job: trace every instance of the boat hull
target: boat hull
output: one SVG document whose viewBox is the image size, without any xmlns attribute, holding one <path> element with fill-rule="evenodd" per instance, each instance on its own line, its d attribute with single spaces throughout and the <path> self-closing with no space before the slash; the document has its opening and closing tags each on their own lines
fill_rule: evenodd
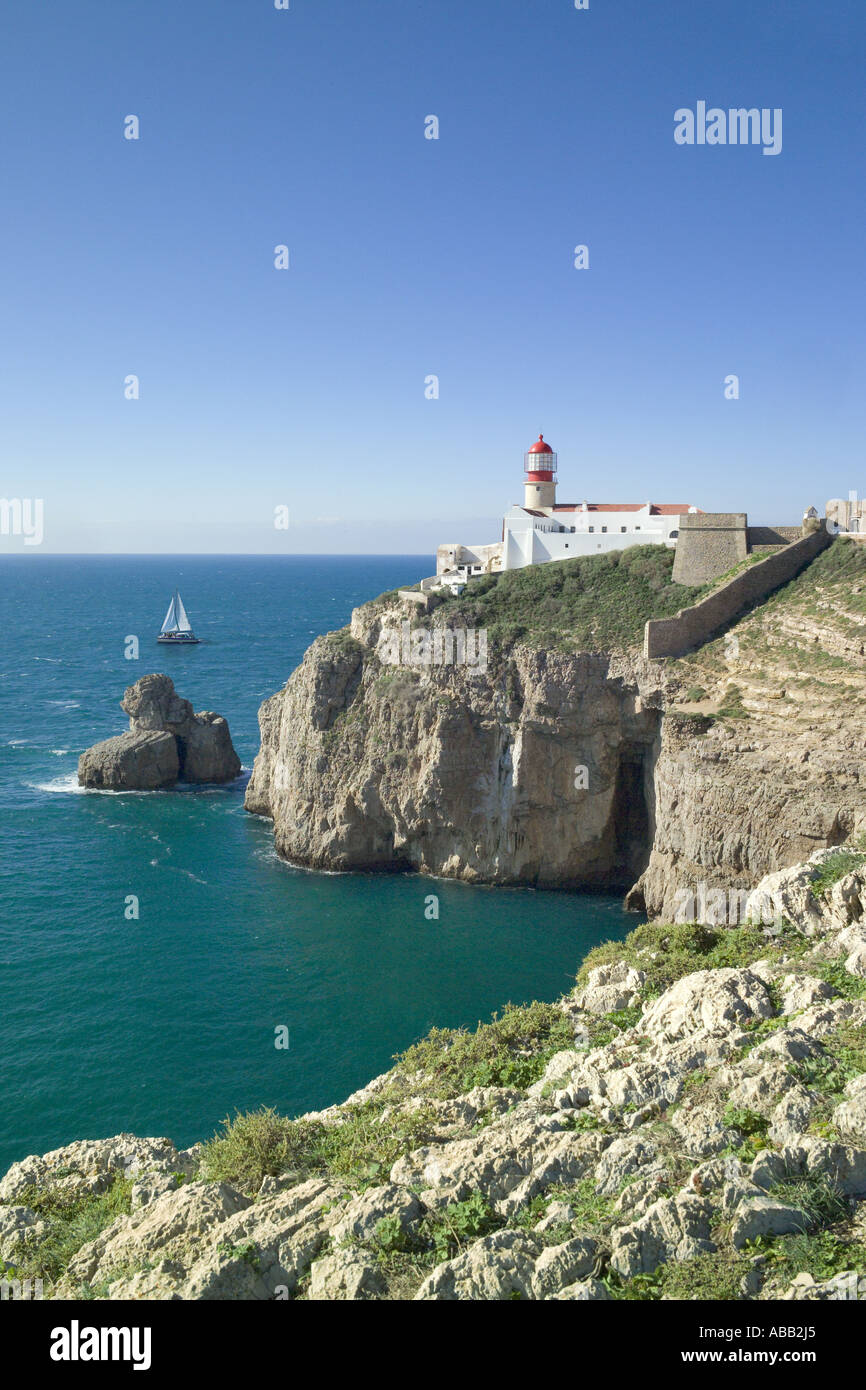
<svg viewBox="0 0 866 1390">
<path fill-rule="evenodd" d="M 175 636 L 161 635 L 157 637 L 157 642 L 163 644 L 177 646 L 187 646 L 200 644 L 200 640 L 192 636 Z"/>
</svg>

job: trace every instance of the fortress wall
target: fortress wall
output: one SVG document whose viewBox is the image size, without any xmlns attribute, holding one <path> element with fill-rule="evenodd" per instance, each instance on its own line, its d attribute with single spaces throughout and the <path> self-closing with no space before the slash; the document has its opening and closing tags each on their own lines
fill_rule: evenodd
<svg viewBox="0 0 866 1390">
<path fill-rule="evenodd" d="M 782 526 L 778 527 L 756 526 L 747 526 L 747 538 L 750 551 L 788 544 L 799 539 L 802 534 L 802 526 Z"/>
<path fill-rule="evenodd" d="M 701 644 L 754 603 L 765 598 L 777 588 L 794 577 L 832 541 L 829 534 L 823 526 L 818 531 L 771 552 L 768 557 L 743 571 L 703 601 L 680 611 L 676 617 L 648 621 L 645 628 L 644 653 L 646 658 L 676 657 Z"/>
<path fill-rule="evenodd" d="M 704 513 L 699 514 L 684 514 L 680 519 L 673 574 L 673 581 L 691 586 L 704 584 L 731 569 L 748 555 L 748 533 L 746 513 Z"/>
</svg>

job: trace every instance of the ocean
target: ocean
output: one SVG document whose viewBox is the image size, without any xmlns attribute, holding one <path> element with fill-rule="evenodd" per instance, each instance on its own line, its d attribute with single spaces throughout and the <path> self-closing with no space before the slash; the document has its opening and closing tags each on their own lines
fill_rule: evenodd
<svg viewBox="0 0 866 1390">
<path fill-rule="evenodd" d="M 181 1147 L 211 1135 L 225 1116 L 267 1103 L 291 1115 L 337 1102 L 387 1067 L 393 1055 L 436 1026 L 474 1026 L 506 1002 L 555 997 L 569 987 L 587 949 L 603 939 L 620 938 L 636 924 L 617 897 L 472 887 L 414 876 L 332 875 L 294 869 L 276 858 L 270 823 L 243 810 L 244 786 L 258 747 L 258 704 L 282 686 L 316 635 L 347 623 L 353 606 L 430 571 L 430 557 L 71 557 L 30 554 L 0 557 L 0 1003 L 2 1007 L 0 1172 L 14 1160 L 76 1140 L 125 1132 L 169 1136 Z M 126 686 L 150 671 L 168 671 L 182 697 L 226 716 L 245 773 L 232 785 L 150 793 L 85 793 L 77 787 L 77 758 L 85 747 L 128 727 L 118 703 Z M 201 645 L 185 650 L 160 648 L 155 639 L 174 587 L 179 587 Z M 439 920 L 425 917 L 425 898 L 439 895 Z M 140 639 L 139 660 L 125 659 L 131 636 Z M 288 1029 L 289 1048 L 275 1048 L 275 1029 Z M 132 896 L 140 903 L 138 920 L 126 919 Z"/>
</svg>

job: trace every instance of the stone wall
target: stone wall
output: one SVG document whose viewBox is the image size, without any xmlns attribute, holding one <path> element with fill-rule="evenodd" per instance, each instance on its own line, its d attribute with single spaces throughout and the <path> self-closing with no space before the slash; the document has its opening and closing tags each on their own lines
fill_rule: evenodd
<svg viewBox="0 0 866 1390">
<path fill-rule="evenodd" d="M 802 526 L 783 526 L 779 527 L 755 526 L 748 526 L 747 531 L 747 539 L 750 552 L 767 548 L 773 548 L 788 544 L 799 539 L 802 534 Z"/>
<path fill-rule="evenodd" d="M 673 581 L 690 586 L 702 585 L 725 573 L 747 557 L 749 547 L 747 517 L 745 513 L 700 513 L 681 515 L 673 572 Z"/>
<path fill-rule="evenodd" d="M 648 621 L 645 628 L 644 653 L 645 658 L 676 657 L 701 644 L 754 603 L 765 598 L 777 588 L 794 577 L 832 541 L 829 534 L 823 526 L 819 531 L 773 551 L 768 557 L 740 573 L 703 601 L 680 611 L 676 617 Z"/>
</svg>

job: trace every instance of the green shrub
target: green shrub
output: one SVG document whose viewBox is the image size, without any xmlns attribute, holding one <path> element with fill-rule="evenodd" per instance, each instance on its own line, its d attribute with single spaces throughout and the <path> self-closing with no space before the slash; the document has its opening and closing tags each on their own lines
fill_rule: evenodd
<svg viewBox="0 0 866 1390">
<path fill-rule="evenodd" d="M 724 1121 L 727 1126 L 738 1130 L 746 1137 L 758 1136 L 763 1138 L 769 1127 L 769 1120 L 764 1116 L 747 1108 L 738 1108 L 728 1104 L 724 1113 Z"/>
<path fill-rule="evenodd" d="M 832 985 L 837 992 L 847 998 L 857 999 L 866 997 L 866 979 L 851 974 L 845 967 L 844 962 L 840 961 L 829 962 L 819 961 L 810 966 L 823 980 Z"/>
<path fill-rule="evenodd" d="M 771 1189 L 772 1195 L 782 1201 L 803 1211 L 809 1226 L 831 1226 L 845 1219 L 849 1214 L 849 1203 L 829 1177 L 823 1174 L 810 1174 L 802 1178 L 797 1178 L 776 1184 Z"/>
<path fill-rule="evenodd" d="M 475 1192 L 463 1202 L 451 1204 L 431 1215 L 426 1224 L 426 1232 L 432 1240 L 437 1262 L 450 1258 L 467 1244 L 503 1224 L 502 1219 L 496 1216 L 489 1204 L 480 1192 Z"/>
<path fill-rule="evenodd" d="M 72 1257 L 87 1243 L 95 1238 L 119 1216 L 130 1213 L 132 1181 L 118 1175 L 106 1191 L 97 1195 L 76 1195 L 51 1187 L 26 1189 L 16 1200 L 18 1204 L 28 1207 L 45 1222 L 45 1234 L 40 1241 L 22 1246 L 14 1261 L 14 1274 L 7 1271 L 7 1278 L 40 1279 L 49 1284 L 55 1283 L 63 1273 Z"/>
<path fill-rule="evenodd" d="M 810 882 L 810 892 L 817 898 L 826 893 L 845 876 L 866 863 L 866 854 L 841 847 L 812 871 Z"/>
<path fill-rule="evenodd" d="M 726 1253 L 699 1255 L 686 1261 L 663 1264 L 650 1274 L 638 1275 L 629 1280 L 623 1280 L 611 1272 L 604 1281 L 614 1299 L 626 1301 L 657 1301 L 662 1299 L 680 1301 L 737 1301 L 740 1296 L 740 1282 L 750 1268 L 751 1260 Z"/>
<path fill-rule="evenodd" d="M 788 1071 L 806 1086 L 832 1096 L 841 1095 L 849 1082 L 866 1071 L 866 1040 L 862 1028 L 849 1024 L 843 1024 L 840 1029 L 822 1039 L 822 1052 L 819 1056 L 806 1058 L 789 1066 Z"/>
<path fill-rule="evenodd" d="M 217 1135 L 203 1146 L 201 1171 L 203 1176 L 214 1181 L 224 1181 L 252 1194 L 257 1192 L 265 1176 L 277 1176 L 293 1163 L 302 1150 L 303 1142 L 298 1124 L 280 1115 L 273 1108 L 264 1107 L 223 1121 L 223 1133 Z"/>
<path fill-rule="evenodd" d="M 771 1271 L 785 1285 L 800 1273 L 809 1273 L 817 1281 L 823 1281 L 847 1270 L 855 1270 L 860 1276 L 866 1276 L 866 1244 L 832 1231 L 819 1231 L 812 1234 L 804 1233 L 778 1238 L 762 1247 L 761 1253 L 765 1254 Z"/>
<path fill-rule="evenodd" d="M 373 1241 L 378 1250 L 386 1254 L 405 1251 L 410 1244 L 406 1231 L 399 1217 L 394 1215 L 381 1218 L 376 1223 L 373 1233 Z"/>
<path fill-rule="evenodd" d="M 478 1085 L 508 1085 L 524 1089 L 540 1077 L 548 1060 L 556 1052 L 573 1046 L 574 1039 L 571 1024 L 561 1009 L 552 1004 L 535 1002 L 527 1006 L 506 1005 L 502 1015 L 470 1032 L 463 1029 L 433 1029 L 429 1035 L 396 1059 L 398 1071 L 406 1077 L 420 1070 L 425 1074 L 425 1090 L 440 1098 L 462 1094 Z"/>
<path fill-rule="evenodd" d="M 717 712 L 717 718 L 737 719 L 750 717 L 743 703 L 743 696 L 740 687 L 734 684 L 729 684 L 726 689 L 722 698 L 722 703 Z"/>
<path fill-rule="evenodd" d="M 805 952 L 806 940 L 788 924 L 783 925 L 781 934 L 770 941 L 759 926 L 747 924 L 737 927 L 713 927 L 692 923 L 675 925 L 654 922 L 643 924 L 630 933 L 623 942 L 606 942 L 589 952 L 578 974 L 578 985 L 585 985 L 590 971 L 597 966 L 623 960 L 647 973 L 644 997 L 649 998 L 662 992 L 679 979 L 695 971 L 724 967 L 742 967 L 760 959 L 777 960 L 783 955 L 797 957 Z"/>
</svg>

